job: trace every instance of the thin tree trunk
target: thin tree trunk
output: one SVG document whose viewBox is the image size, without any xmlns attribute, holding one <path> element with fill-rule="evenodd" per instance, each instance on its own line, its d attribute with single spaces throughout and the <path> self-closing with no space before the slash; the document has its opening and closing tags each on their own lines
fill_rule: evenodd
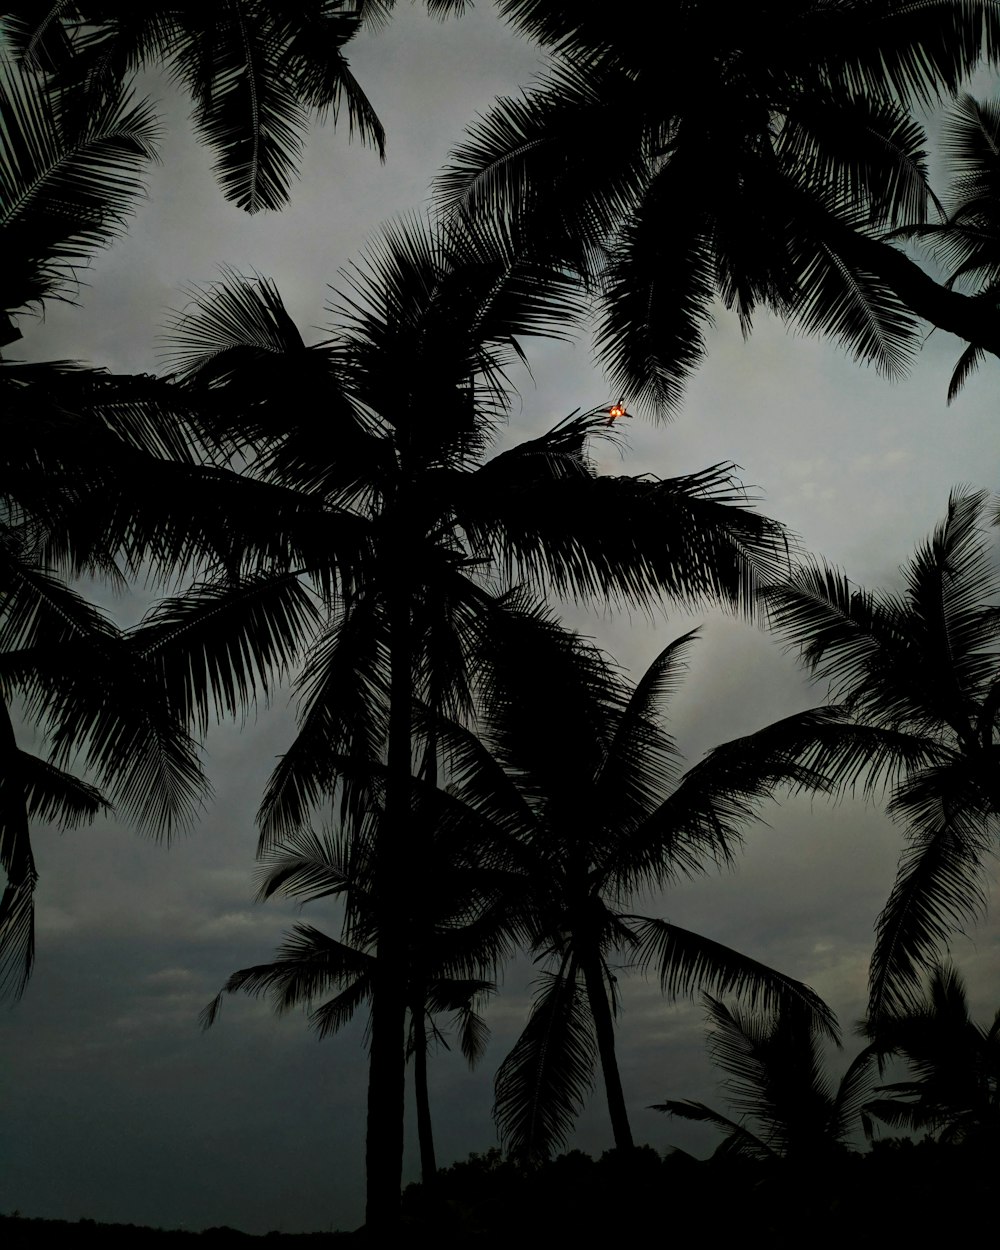
<svg viewBox="0 0 1000 1250">
<path fill-rule="evenodd" d="M 370 1234 L 380 1234 L 399 1226 L 405 1096 L 405 1011 L 407 968 L 407 834 L 410 812 L 411 768 L 411 604 L 403 551 L 395 550 L 387 563 L 390 661 L 390 693 L 388 763 L 385 817 L 376 855 L 377 956 L 373 990 L 366 1149 L 366 1225 Z"/>
<path fill-rule="evenodd" d="M 426 1192 L 433 1187 L 436 1176 L 436 1161 L 434 1148 L 428 1086 L 426 1014 L 422 1000 L 411 1007 L 414 1050 L 414 1086 L 422 1181 Z"/>
<path fill-rule="evenodd" d="M 616 1058 L 613 1014 L 605 984 L 600 954 L 592 948 L 583 952 L 581 960 L 590 1007 L 593 1016 L 609 1111 L 616 1149 L 631 1150 L 634 1145 Z"/>
</svg>

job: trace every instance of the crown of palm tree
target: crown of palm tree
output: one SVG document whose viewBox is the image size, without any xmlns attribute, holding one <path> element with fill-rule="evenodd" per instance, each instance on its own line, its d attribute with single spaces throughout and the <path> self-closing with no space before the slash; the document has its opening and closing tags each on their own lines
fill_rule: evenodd
<svg viewBox="0 0 1000 1250">
<path fill-rule="evenodd" d="M 730 948 L 656 918 L 630 914 L 633 896 L 731 858 L 760 801 L 780 786 L 826 788 L 826 778 L 798 762 L 802 742 L 830 719 L 824 709 L 800 715 L 717 749 L 696 767 L 682 773 L 680 756 L 663 723 L 665 704 L 676 688 L 693 635 L 684 635 L 665 648 L 634 689 L 597 648 L 558 626 L 542 608 L 509 602 L 484 635 L 476 734 L 453 723 L 440 729 L 439 742 L 455 792 L 474 810 L 523 841 L 531 868 L 527 928 L 531 950 L 552 969 L 543 973 L 529 1023 L 497 1074 L 495 1114 L 506 1146 L 522 1156 L 539 1158 L 566 1139 L 590 1087 L 599 1053 L 617 1147 L 633 1145 L 614 1051 L 613 1024 L 620 1002 L 612 961 L 617 950 L 630 963 L 657 970 L 664 992 L 678 996 L 706 986 L 770 1005 L 792 1001 L 830 1027 L 829 1012 L 805 986 Z"/>
<path fill-rule="evenodd" d="M 953 932 L 985 908 L 984 864 L 996 847 L 1000 801 L 996 770 L 1000 725 L 1000 649 L 997 642 L 997 573 L 986 531 L 987 494 L 951 495 L 947 517 L 903 569 L 903 589 L 897 595 L 856 587 L 839 571 L 818 563 L 806 566 L 788 583 L 766 591 L 774 625 L 801 651 L 804 662 L 829 686 L 860 735 L 852 745 L 850 732 L 825 752 L 825 765 L 851 783 L 866 771 L 869 788 L 887 781 L 893 786 L 888 812 L 906 825 L 907 843 L 889 900 L 879 918 L 871 971 L 869 1017 L 876 1023 L 883 1012 L 903 1009 L 925 966 Z"/>
<path fill-rule="evenodd" d="M 987 1028 L 970 1019 L 965 983 L 957 971 L 939 964 L 931 969 L 927 996 L 904 1011 L 887 1014 L 867 1028 L 874 1049 L 883 1060 L 891 1054 L 904 1060 L 910 1067 L 912 1079 L 877 1087 L 887 1098 L 872 1100 L 866 1111 L 893 1127 L 926 1128 L 939 1131 L 942 1142 L 964 1142 L 993 1150 L 1000 1144 L 1000 1010 Z"/>
<path fill-rule="evenodd" d="M 982 304 L 937 286 L 902 253 L 881 241 L 885 230 L 924 221 L 929 201 L 921 130 L 907 110 L 955 92 L 985 51 L 993 59 L 1000 48 L 1000 8 L 992 1 L 935 0 L 918 6 L 894 0 L 779 0 L 718 19 L 717 5 L 702 2 L 672 6 L 664 38 L 663 14 L 652 8 L 612 22 L 604 5 L 553 0 L 508 0 L 503 6 L 516 25 L 556 54 L 556 66 L 523 97 L 502 99 L 472 130 L 438 183 L 443 202 L 454 210 L 526 219 L 536 246 L 554 251 L 593 279 L 603 295 L 597 342 L 616 389 L 660 411 L 676 407 L 684 380 L 702 359 L 716 299 L 737 310 L 745 333 L 757 308 L 766 307 L 809 331 L 833 334 L 859 359 L 873 361 L 890 376 L 903 370 L 914 342 L 917 313 L 994 351 L 1000 350 L 1000 320 L 984 321 Z"/>
<path fill-rule="evenodd" d="M 875 1051 L 868 1047 L 853 1061 L 836 1087 L 826 1074 L 816 1022 L 800 1010 L 787 1006 L 776 1013 L 747 1013 L 732 1009 L 716 998 L 705 995 L 706 1011 L 710 1025 L 709 1046 L 713 1062 L 727 1074 L 725 1084 L 733 1110 L 742 1117 L 737 1121 L 697 1101 L 667 1101 L 650 1108 L 687 1119 L 709 1123 L 727 1133 L 716 1153 L 767 1159 L 778 1157 L 814 1163 L 843 1148 L 867 1116 L 877 1068 Z"/>
</svg>

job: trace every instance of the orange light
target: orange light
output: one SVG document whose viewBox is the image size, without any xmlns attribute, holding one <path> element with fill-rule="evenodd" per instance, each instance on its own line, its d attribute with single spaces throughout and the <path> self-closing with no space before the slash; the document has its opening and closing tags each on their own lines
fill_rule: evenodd
<svg viewBox="0 0 1000 1250">
<path fill-rule="evenodd" d="M 619 418 L 625 415 L 625 408 L 623 404 L 619 403 L 613 405 L 609 410 L 609 416 L 613 419 Z"/>
</svg>

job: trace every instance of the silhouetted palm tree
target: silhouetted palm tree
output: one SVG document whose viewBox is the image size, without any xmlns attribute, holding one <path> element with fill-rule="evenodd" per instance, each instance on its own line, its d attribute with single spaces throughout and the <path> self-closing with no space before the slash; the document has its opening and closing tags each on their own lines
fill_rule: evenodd
<svg viewBox="0 0 1000 1250">
<path fill-rule="evenodd" d="M 920 316 L 992 352 L 1000 352 L 1000 311 L 937 283 L 885 238 L 893 227 L 924 222 L 930 197 L 925 178 L 924 135 L 909 110 L 955 93 L 985 54 L 995 60 L 1000 49 L 1000 14 L 992 0 L 933 0 L 916 5 L 893 0 L 773 0 L 725 14 L 706 0 L 671 7 L 667 18 L 654 6 L 618 19 L 596 0 L 502 0 L 515 25 L 557 56 L 554 69 L 524 96 L 504 98 L 473 127 L 439 183 L 443 202 L 454 210 L 527 219 L 539 246 L 554 249 L 600 287 L 604 307 L 596 339 L 616 389 L 661 410 L 677 406 L 682 383 L 701 360 L 716 298 L 737 310 L 745 333 L 757 308 L 767 308 L 808 331 L 834 334 L 854 355 L 895 376 L 905 367 Z"/>
<path fill-rule="evenodd" d="M 889 1096 L 869 1103 L 868 1112 L 893 1127 L 938 1130 L 941 1141 L 965 1143 L 993 1151 L 1000 1149 L 1000 1010 L 988 1028 L 970 1020 L 965 984 L 957 971 L 938 965 L 931 970 L 928 996 L 905 1012 L 885 1014 L 871 1032 L 874 1048 L 883 1057 L 893 1055 L 904 1060 L 911 1069 L 912 1079 L 878 1087 L 878 1092 Z"/>
<path fill-rule="evenodd" d="M 588 456 L 589 442 L 604 429 L 606 415 L 571 418 L 544 435 L 487 460 L 486 452 L 511 399 L 506 369 L 524 357 L 518 335 L 561 332 L 576 308 L 572 282 L 522 258 L 504 233 L 447 228 L 433 234 L 416 224 L 387 228 L 349 275 L 332 339 L 307 348 L 270 283 L 234 279 L 194 302 L 176 324 L 177 364 L 199 402 L 212 402 L 220 413 L 215 436 L 245 450 L 251 479 L 298 496 L 316 521 L 308 532 L 323 554 L 302 564 L 329 592 L 330 623 L 303 672 L 301 731 L 271 779 L 262 809 L 263 845 L 306 825 L 310 811 L 342 785 L 348 806 L 357 801 L 354 783 L 339 762 L 349 758 L 358 777 L 377 763 L 388 765 L 384 826 L 375 858 L 378 941 L 374 984 L 368 1143 L 370 1220 L 390 1219 L 397 1208 L 401 1167 L 405 922 L 420 839 L 411 837 L 410 796 L 414 746 L 413 693 L 436 712 L 465 712 L 472 680 L 464 655 L 491 601 L 482 577 L 491 570 L 566 594 L 643 604 L 660 595 L 703 596 L 746 607 L 758 582 L 785 562 L 780 528 L 741 508 L 726 465 L 672 481 L 597 476 Z"/>
<path fill-rule="evenodd" d="M 436 1170 L 427 1076 L 428 1050 L 434 1040 L 445 1041 L 435 1018 L 450 1012 L 458 1029 L 461 1050 L 471 1066 L 483 1055 L 490 1031 L 479 1013 L 480 1003 L 496 989 L 494 978 L 499 964 L 509 952 L 509 873 L 502 873 L 481 841 L 469 836 L 466 820 L 455 820 L 454 805 L 442 794 L 423 786 L 414 810 L 414 821 L 431 821 L 408 914 L 405 989 L 408 1026 L 407 1055 L 413 1059 L 415 1097 L 423 1183 L 432 1184 Z M 311 1011 L 310 1022 L 322 1038 L 346 1025 L 359 1009 L 372 1003 L 376 966 L 377 928 L 371 869 L 377 826 L 382 816 L 374 784 L 364 820 L 351 837 L 302 833 L 277 846 L 266 858 L 267 871 L 261 885 L 261 899 L 280 893 L 304 902 L 338 897 L 345 905 L 344 942 L 335 941 L 311 925 L 297 925 L 278 949 L 274 962 L 236 971 L 201 1017 L 206 1028 L 214 1022 L 224 994 L 240 992 L 269 997 L 278 1013 L 303 1005 L 310 1008 L 335 989 L 337 994 Z"/>
<path fill-rule="evenodd" d="M 987 532 L 987 495 L 980 493 L 952 494 L 946 519 L 902 570 L 904 586 L 900 593 L 870 591 L 853 584 L 837 570 L 818 563 L 803 567 L 789 583 L 766 591 L 774 625 L 800 650 L 804 661 L 829 688 L 853 724 L 869 734 L 867 751 L 854 749 L 837 765 L 851 782 L 867 770 L 869 787 L 889 778 L 893 784 L 889 813 L 906 825 L 908 841 L 889 900 L 879 918 L 871 971 L 869 1017 L 876 1028 L 884 1012 L 900 1013 L 934 953 L 962 923 L 986 907 L 983 867 L 996 847 L 1000 792 L 996 763 L 1000 732 L 1000 644 L 998 640 L 997 577 Z"/>
<path fill-rule="evenodd" d="M 738 1121 L 696 1101 L 668 1101 L 651 1108 L 691 1120 L 712 1124 L 727 1134 L 715 1154 L 741 1155 L 757 1159 L 783 1158 L 815 1166 L 848 1148 L 850 1139 L 864 1121 L 877 1069 L 875 1052 L 868 1047 L 852 1062 L 836 1087 L 824 1071 L 825 1065 L 817 1022 L 799 1009 L 787 1008 L 771 1014 L 745 1013 L 727 1007 L 724 1003 L 706 994 L 705 999 L 710 1026 L 709 1047 L 713 1062 L 727 1074 L 724 1085 Z"/>
<path fill-rule="evenodd" d="M 673 996 L 704 986 L 738 992 L 769 1005 L 793 1000 L 829 1024 L 829 1011 L 805 986 L 730 948 L 656 918 L 631 914 L 635 894 L 731 859 L 758 801 L 782 785 L 824 787 L 824 778 L 797 763 L 798 737 L 824 720 L 824 712 L 807 713 L 716 750 L 687 773 L 663 722 L 666 700 L 677 687 L 691 633 L 668 645 L 633 689 L 598 649 L 558 626 L 542 610 L 523 607 L 491 625 L 480 686 L 479 738 L 455 725 L 442 730 L 440 741 L 457 794 L 519 834 L 529 853 L 531 892 L 529 927 L 532 951 L 548 964 L 528 1025 L 497 1074 L 495 1111 L 503 1140 L 517 1154 L 537 1159 L 564 1140 L 591 1085 L 595 1056 L 599 1056 L 616 1146 L 627 1150 L 633 1143 L 615 1052 L 614 1025 L 620 1002 L 613 962 L 616 950 L 629 963 L 656 968 L 665 992 Z"/>
</svg>

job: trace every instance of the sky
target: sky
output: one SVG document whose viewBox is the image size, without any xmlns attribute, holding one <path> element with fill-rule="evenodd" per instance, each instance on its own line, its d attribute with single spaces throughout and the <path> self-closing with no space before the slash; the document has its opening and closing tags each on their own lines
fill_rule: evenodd
<svg viewBox="0 0 1000 1250">
<path fill-rule="evenodd" d="M 200 1033 L 197 1015 L 234 969 L 265 960 L 295 918 L 334 929 L 333 913 L 254 902 L 254 815 L 265 777 L 294 734 L 294 709 L 286 692 L 240 726 L 222 725 L 210 733 L 206 758 L 216 794 L 193 833 L 168 848 L 143 840 L 114 819 L 64 834 L 38 829 L 37 966 L 24 1000 L 0 1017 L 0 1211 L 190 1228 L 229 1225 L 254 1233 L 355 1227 L 362 1220 L 365 1062 L 361 1023 L 320 1044 L 298 1014 L 275 1020 L 265 1003 L 229 998 L 213 1031 Z M 166 310 L 184 306 L 184 289 L 214 281 L 223 265 L 272 277 L 301 327 L 322 327 L 332 285 L 378 221 L 425 206 L 432 178 L 474 114 L 532 80 L 542 62 L 483 5 L 444 25 L 402 4 L 388 29 L 349 46 L 351 65 L 388 129 L 387 164 L 328 125 L 312 133 L 288 209 L 248 218 L 223 200 L 211 176 L 211 156 L 191 141 L 184 104 L 161 75 L 149 74 L 143 87 L 163 103 L 163 155 L 126 237 L 94 259 L 76 307 L 50 306 L 43 321 L 22 319 L 24 358 L 75 358 L 125 373 L 157 369 Z M 997 490 L 996 362 L 981 369 L 951 408 L 945 402 L 948 375 L 962 345 L 935 331 L 906 381 L 890 384 L 825 342 L 795 335 L 763 316 L 745 342 L 734 319 L 721 311 L 705 363 L 671 424 L 629 421 L 625 451 L 602 450 L 603 471 L 673 475 L 733 461 L 758 506 L 864 585 L 892 589 L 900 566 L 943 514 L 953 486 Z M 723 941 L 810 983 L 839 1014 L 847 1042 L 830 1064 L 843 1070 L 853 1053 L 852 1027 L 863 1011 L 873 924 L 889 890 L 903 840 L 877 807 L 850 798 L 783 801 L 747 832 L 745 854 L 733 873 L 693 882 L 642 904 L 651 911 Z M 707 611 L 692 615 L 667 605 L 655 621 L 566 607 L 566 620 L 594 637 L 637 676 L 670 638 L 704 622 L 685 686 L 671 706 L 671 731 L 692 763 L 711 746 L 824 700 L 776 639 L 750 624 Z M 708 1153 L 713 1134 L 646 1110 L 664 1098 L 722 1099 L 705 1054 L 703 1012 L 698 1002 L 665 1004 L 655 983 L 622 975 L 625 1009 L 618 1029 L 622 1075 L 636 1140 Z M 532 968 L 523 960 L 510 969 L 488 1015 L 494 1038 L 481 1068 L 470 1074 L 460 1055 L 441 1051 L 430 1062 L 439 1163 L 493 1147 L 492 1075 L 524 1023 Z M 585 334 L 575 345 L 536 344 L 506 439 L 535 435 L 575 408 L 590 409 L 611 399 Z M 995 1011 L 1000 930 L 994 916 L 951 947 L 980 1018 Z M 570 1143 L 596 1155 L 611 1145 L 611 1133 L 598 1087 Z M 140 591 L 112 605 L 121 622 L 131 623 L 147 602 Z M 410 1116 L 405 1179 L 417 1177 L 415 1131 Z"/>
</svg>

